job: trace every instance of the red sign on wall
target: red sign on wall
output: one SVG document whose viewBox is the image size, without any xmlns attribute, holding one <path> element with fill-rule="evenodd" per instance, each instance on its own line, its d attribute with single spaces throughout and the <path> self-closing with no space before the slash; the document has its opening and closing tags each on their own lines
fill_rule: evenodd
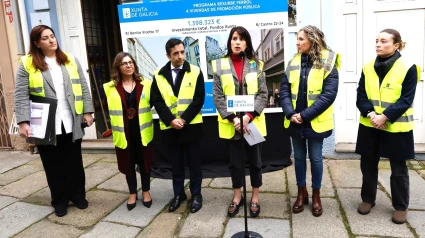
<svg viewBox="0 0 425 238">
<path fill-rule="evenodd" d="M 9 8 L 11 8 L 11 4 L 10 0 L 4 0 L 5 11 L 6 15 L 9 17 L 9 23 L 12 23 L 13 21 L 13 13 L 11 9 Z"/>
</svg>

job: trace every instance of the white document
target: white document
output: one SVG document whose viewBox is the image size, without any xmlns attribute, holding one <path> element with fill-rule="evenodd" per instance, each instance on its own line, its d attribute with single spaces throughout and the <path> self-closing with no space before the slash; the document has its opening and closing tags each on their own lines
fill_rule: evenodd
<svg viewBox="0 0 425 238">
<path fill-rule="evenodd" d="M 265 139 L 261 134 L 257 128 L 254 123 L 249 123 L 248 126 L 248 128 L 250 132 L 250 134 L 246 133 L 244 133 L 244 137 L 245 139 L 248 143 L 251 146 L 259 143 L 265 141 Z"/>
<path fill-rule="evenodd" d="M 30 127 L 31 133 L 30 137 L 38 138 L 43 139 L 45 138 L 46 131 L 48 119 L 50 104 L 46 103 L 35 103 L 31 101 L 30 104 L 31 115 L 30 116 Z"/>
</svg>

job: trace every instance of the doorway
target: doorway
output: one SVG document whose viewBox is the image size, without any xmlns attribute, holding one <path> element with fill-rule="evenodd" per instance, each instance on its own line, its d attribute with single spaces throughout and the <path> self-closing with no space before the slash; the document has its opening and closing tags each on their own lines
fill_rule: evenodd
<svg viewBox="0 0 425 238">
<path fill-rule="evenodd" d="M 88 64 L 88 70 L 90 78 L 92 95 L 95 111 L 97 138 L 99 139 L 103 138 L 102 134 L 110 127 L 108 109 L 105 94 L 103 88 L 103 84 L 109 82 L 112 62 L 116 54 L 122 51 L 122 47 L 120 35 L 119 22 L 117 11 L 117 5 L 120 4 L 119 0 L 83 0 L 81 4 L 87 54 Z"/>
</svg>

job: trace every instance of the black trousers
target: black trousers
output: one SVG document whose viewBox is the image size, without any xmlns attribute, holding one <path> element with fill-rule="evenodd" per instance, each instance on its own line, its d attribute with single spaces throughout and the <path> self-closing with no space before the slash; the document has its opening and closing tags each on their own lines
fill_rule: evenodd
<svg viewBox="0 0 425 238">
<path fill-rule="evenodd" d="M 143 157 L 141 141 L 140 139 L 133 139 L 127 142 L 130 150 L 130 157 L 131 155 L 130 162 L 130 167 L 131 166 L 129 175 L 126 175 L 126 179 L 129 189 L 130 194 L 134 194 L 137 193 L 137 179 L 135 167 L 137 163 L 140 167 L 141 180 L 142 190 L 143 191 L 145 192 L 150 191 L 150 170 L 146 172 L 144 164 Z"/>
<path fill-rule="evenodd" d="M 82 160 L 81 147 L 81 139 L 72 142 L 72 133 L 66 134 L 62 125 L 62 129 L 63 135 L 56 135 L 57 145 L 37 145 L 46 175 L 51 194 L 51 203 L 54 208 L 62 207 L 66 207 L 70 201 L 79 201 L 85 198 L 85 174 Z"/>
<path fill-rule="evenodd" d="M 391 172 L 390 182 L 391 190 L 392 204 L 395 210 L 401 210 L 403 211 L 407 209 L 409 205 L 409 176 L 406 161 L 402 160 L 390 160 Z M 361 169 L 363 176 L 363 180 L 361 192 L 362 201 L 369 203 L 374 204 L 376 199 L 378 178 L 378 165 L 380 158 L 379 156 L 369 157 L 361 156 Z"/>
<path fill-rule="evenodd" d="M 201 142 L 196 142 L 194 143 L 188 143 L 178 144 L 180 143 L 169 144 L 169 156 L 172 167 L 173 185 L 174 196 L 184 196 L 185 163 L 185 156 L 187 159 L 189 168 L 190 176 L 190 190 L 192 195 L 201 195 L 202 173 L 202 169 L 201 165 L 202 161 L 201 148 Z"/>
<path fill-rule="evenodd" d="M 251 146 L 244 139 L 245 158 L 246 159 L 242 160 L 241 155 L 241 140 L 225 140 L 226 146 L 229 152 L 230 159 L 230 163 L 229 167 L 231 175 L 232 183 L 232 188 L 241 188 L 243 185 L 243 174 L 245 167 L 245 160 L 247 159 L 249 163 L 251 184 L 252 187 L 257 188 L 261 187 L 262 183 L 262 174 L 261 167 L 262 169 L 261 154 L 261 144 L 258 144 Z"/>
</svg>

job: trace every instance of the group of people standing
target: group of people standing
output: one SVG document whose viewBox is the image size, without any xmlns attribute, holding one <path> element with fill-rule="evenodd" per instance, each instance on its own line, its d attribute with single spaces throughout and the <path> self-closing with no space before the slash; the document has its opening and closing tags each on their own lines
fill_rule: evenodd
<svg viewBox="0 0 425 238">
<path fill-rule="evenodd" d="M 129 212 L 137 205 L 137 187 L 136 164 L 140 167 L 142 190 L 142 204 L 149 209 L 153 202 L 150 192 L 150 173 L 152 161 L 153 118 L 151 108 L 155 107 L 159 117 L 161 141 L 169 148 L 168 156 L 172 169 L 174 195 L 167 208 L 172 213 L 188 198 L 184 190 L 185 168 L 185 157 L 189 163 L 191 203 L 189 212 L 196 213 L 202 208 L 203 199 L 201 191 L 202 175 L 201 160 L 202 118 L 201 109 L 204 103 L 205 93 L 203 74 L 199 67 L 189 64 L 185 59 L 185 47 L 180 39 L 169 39 L 164 48 L 169 62 L 154 73 L 153 81 L 145 80 L 140 74 L 134 58 L 129 53 L 121 52 L 115 57 L 112 67 L 111 81 L 103 85 L 108 106 L 119 171 L 125 174 L 130 194 L 127 203 Z M 81 66 L 76 58 L 60 50 L 53 29 L 43 24 L 32 28 L 30 53 L 21 59 L 16 81 L 15 110 L 21 136 L 38 146 L 51 193 L 52 203 L 57 216 L 66 216 L 69 200 L 80 209 L 88 208 L 88 202 L 85 198 L 85 176 L 81 153 L 81 138 L 85 135 L 80 123 L 93 124 L 92 114 L 94 110 L 89 91 Z M 357 209 L 360 214 L 368 214 L 375 204 L 377 186 L 378 164 L 380 157 L 389 157 L 392 171 L 391 188 L 394 210 L 392 220 L 396 223 L 405 223 L 409 199 L 409 179 L 405 160 L 414 158 L 413 141 L 413 101 L 420 70 L 416 65 L 410 64 L 399 53 L 404 45 L 398 32 L 388 28 L 379 33 L 376 42 L 377 58 L 364 66 L 357 93 L 357 106 L 361 114 L 356 152 L 361 154 L 361 169 L 363 176 L 361 195 L 362 201 Z M 305 26 L 297 34 L 297 54 L 289 61 L 279 92 L 279 103 L 285 116 L 283 125 L 292 140 L 298 195 L 292 209 L 293 213 L 300 213 L 309 202 L 309 195 L 306 187 L 307 153 L 311 163 L 312 183 L 312 214 L 319 217 L 323 212 L 320 196 L 323 168 L 322 152 L 323 140 L 331 135 L 334 127 L 333 106 L 338 90 L 340 55 L 332 51 L 326 43 L 323 32 L 315 26 Z M 264 63 L 256 57 L 250 34 L 244 27 L 238 26 L 231 29 L 227 42 L 228 53 L 222 58 L 211 62 L 214 75 L 213 91 L 214 103 L 217 109 L 219 137 L 224 140 L 230 161 L 229 166 L 234 194 L 228 209 L 228 216 L 234 217 L 242 205 L 249 206 L 250 217 L 257 217 L 261 211 L 259 192 L 262 182 L 261 143 L 251 146 L 245 141 L 245 153 L 248 164 L 253 194 L 247 205 L 241 191 L 244 177 L 245 161 L 241 159 L 240 144 L 244 133 L 249 133 L 248 124 L 253 123 L 264 137 L 267 133 L 264 109 L 268 103 L 268 93 L 263 72 Z M 54 131 L 44 139 L 32 139 L 30 127 L 30 99 L 31 95 L 58 99 L 58 106 L 54 120 Z M 241 117 L 227 111 L 226 97 L 234 95 L 254 95 L 254 110 L 246 113 Z"/>
</svg>

